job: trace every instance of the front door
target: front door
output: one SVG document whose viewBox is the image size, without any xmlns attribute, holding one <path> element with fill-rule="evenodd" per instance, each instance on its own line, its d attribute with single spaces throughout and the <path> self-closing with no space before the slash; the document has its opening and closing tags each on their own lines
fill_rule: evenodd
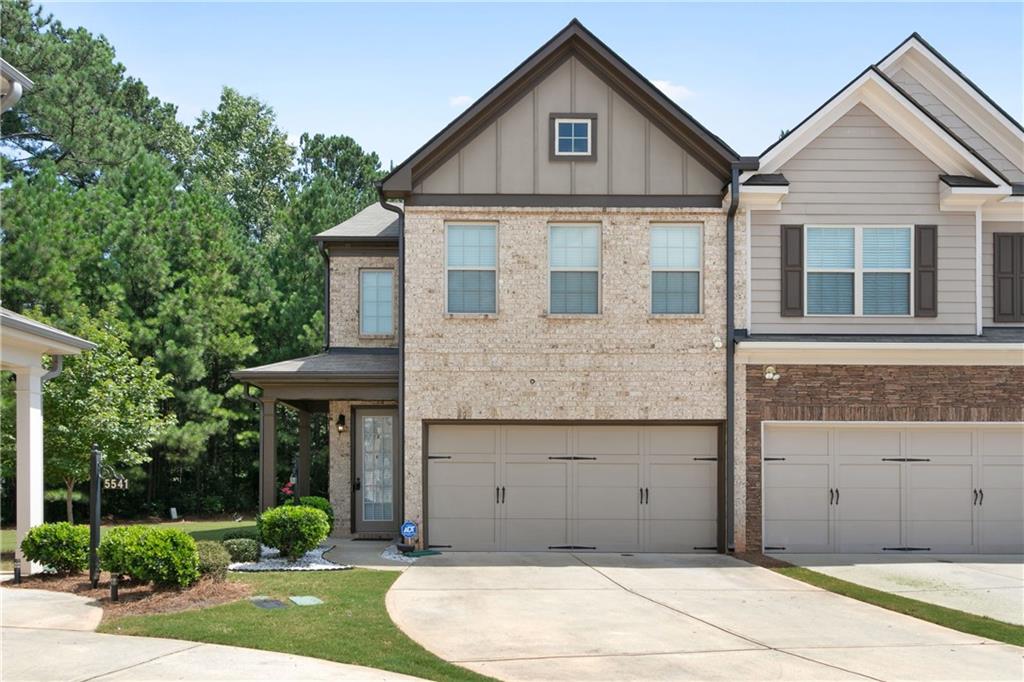
<svg viewBox="0 0 1024 682">
<path fill-rule="evenodd" d="M 396 532 L 401 523 L 399 504 L 400 472 L 396 442 L 396 413 L 394 409 L 383 408 L 379 409 L 356 409 L 353 434 L 355 458 L 354 464 L 355 528 L 356 533 L 376 532 L 387 533 Z"/>
</svg>

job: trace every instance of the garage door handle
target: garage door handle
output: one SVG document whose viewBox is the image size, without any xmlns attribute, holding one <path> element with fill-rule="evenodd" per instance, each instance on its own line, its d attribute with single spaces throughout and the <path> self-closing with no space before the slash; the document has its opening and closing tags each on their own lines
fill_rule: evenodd
<svg viewBox="0 0 1024 682">
<path fill-rule="evenodd" d="M 839 504 L 840 496 L 840 491 L 837 487 L 835 490 L 835 504 L 837 505 Z"/>
<path fill-rule="evenodd" d="M 502 486 L 501 491 L 501 503 L 504 504 L 505 502 L 505 488 L 506 487 Z"/>
<path fill-rule="evenodd" d="M 973 491 L 973 505 L 977 505 L 978 501 L 978 490 L 976 489 L 974 490 Z"/>
<path fill-rule="evenodd" d="M 500 503 L 500 487 L 496 487 L 496 498 L 495 500 L 496 504 Z"/>
<path fill-rule="evenodd" d="M 829 490 L 829 504 L 832 505 L 834 501 L 834 491 L 831 487 Z"/>
<path fill-rule="evenodd" d="M 979 489 L 979 506 L 983 506 L 984 497 L 984 493 L 983 489 Z"/>
</svg>

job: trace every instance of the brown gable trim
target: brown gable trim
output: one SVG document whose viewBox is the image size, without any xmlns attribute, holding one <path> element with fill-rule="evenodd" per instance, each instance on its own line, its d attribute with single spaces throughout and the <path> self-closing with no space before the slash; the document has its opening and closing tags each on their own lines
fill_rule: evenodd
<svg viewBox="0 0 1024 682">
<path fill-rule="evenodd" d="M 723 195 L 604 195 L 520 194 L 414 194 L 407 197 L 406 206 L 542 207 L 547 208 L 570 207 L 623 208 L 721 208 Z"/>
<path fill-rule="evenodd" d="M 666 132 L 672 138 L 694 153 L 702 163 L 722 175 L 723 179 L 729 177 L 731 163 L 739 160 L 739 155 L 660 91 L 654 85 L 603 43 L 575 18 L 563 29 L 394 170 L 383 180 L 383 189 L 387 197 L 403 196 L 412 191 L 414 175 L 421 176 L 436 166 L 439 157 L 447 158 L 522 96 L 537 80 L 574 55 L 609 83 L 625 98 Z"/>
</svg>

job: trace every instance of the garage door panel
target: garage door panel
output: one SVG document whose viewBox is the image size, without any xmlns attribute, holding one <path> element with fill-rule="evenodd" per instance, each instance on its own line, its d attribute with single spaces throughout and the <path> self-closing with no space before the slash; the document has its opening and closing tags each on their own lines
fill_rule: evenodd
<svg viewBox="0 0 1024 682">
<path fill-rule="evenodd" d="M 839 551 L 880 551 L 887 546 L 900 546 L 901 536 L 901 468 L 899 463 L 888 463 L 865 461 L 864 457 L 837 457 L 835 484 L 839 497 L 834 507 L 836 541 Z"/>
<path fill-rule="evenodd" d="M 431 546 L 449 547 L 454 550 L 467 551 L 492 551 L 498 549 L 498 523 L 496 518 L 451 518 L 435 517 L 432 513 L 429 528 Z"/>
<path fill-rule="evenodd" d="M 636 427 L 579 427 L 576 431 L 576 454 L 581 455 L 639 455 L 640 449 L 641 428 Z"/>
<path fill-rule="evenodd" d="M 691 488 L 714 489 L 716 481 L 717 472 L 714 463 L 703 462 L 681 463 L 669 463 L 653 463 L 649 465 L 649 474 L 648 478 L 651 488 Z"/>
<path fill-rule="evenodd" d="M 1024 426 L 1015 428 L 1005 428 L 985 430 L 981 434 L 981 451 L 986 456 L 997 456 L 1024 457 Z"/>
<path fill-rule="evenodd" d="M 665 520 L 674 519 L 695 519 L 715 517 L 717 492 L 713 489 L 691 488 L 651 488 L 648 493 L 647 510 L 648 518 Z"/>
<path fill-rule="evenodd" d="M 648 536 L 645 550 L 651 552 L 689 552 L 699 549 L 716 548 L 716 522 L 713 518 L 701 520 L 665 520 L 653 519 L 648 522 L 647 527 Z"/>
<path fill-rule="evenodd" d="M 935 552 L 970 552 L 974 546 L 974 525 L 970 515 L 970 509 L 968 505 L 967 520 L 958 519 L 908 520 L 905 525 L 905 536 L 904 545 L 912 547 L 923 547 Z"/>
<path fill-rule="evenodd" d="M 509 551 L 543 551 L 556 546 L 564 546 L 569 544 L 569 521 L 564 513 L 560 518 L 507 518 L 505 522 L 505 549 Z"/>
<path fill-rule="evenodd" d="M 817 456 L 787 456 L 785 460 L 764 462 L 764 483 L 763 491 L 765 527 L 765 546 L 791 552 L 812 552 L 831 551 L 832 542 L 830 524 L 829 492 L 830 488 L 830 463 L 828 459 Z"/>
<path fill-rule="evenodd" d="M 885 427 L 872 429 L 860 429 L 840 428 L 835 430 L 835 456 L 862 456 L 899 457 L 901 445 L 901 430 Z"/>
<path fill-rule="evenodd" d="M 823 457 L 828 456 L 829 450 L 828 442 L 829 434 L 826 429 L 783 428 L 772 429 L 771 434 L 765 445 L 765 456 L 778 457 L 798 456 L 802 455 L 811 456 L 815 455 Z"/>
<path fill-rule="evenodd" d="M 829 487 L 830 466 L 829 462 L 813 461 L 804 463 L 794 460 L 788 460 L 784 463 L 766 462 L 764 468 L 765 486 L 773 488 L 819 488 L 823 489 Z"/>
<path fill-rule="evenodd" d="M 797 519 L 780 519 L 776 522 L 766 526 L 764 533 L 764 548 L 775 548 L 779 551 L 799 552 L 830 552 L 832 543 L 828 521 L 827 517 L 807 520 Z"/>
<path fill-rule="evenodd" d="M 648 438 L 647 455 L 715 456 L 718 448 L 718 429 L 714 427 L 685 427 L 664 426 L 646 428 Z"/>
<path fill-rule="evenodd" d="M 566 462 L 532 461 L 507 461 L 505 467 L 505 476 L 504 483 L 509 488 L 524 486 L 565 488 L 568 484 L 568 466 Z"/>
<path fill-rule="evenodd" d="M 551 426 L 525 426 L 505 429 L 505 455 L 535 454 L 559 456 L 565 456 L 569 451 L 569 442 L 570 432 L 567 427 Z"/>
<path fill-rule="evenodd" d="M 578 518 L 630 519 L 639 518 L 639 487 L 628 488 L 618 487 L 602 487 L 579 488 L 577 492 L 577 514 Z"/>
<path fill-rule="evenodd" d="M 902 546 L 900 521 L 896 520 L 873 521 L 845 520 L 836 529 L 838 548 L 840 552 L 880 552 L 887 548 L 897 548 Z"/>
<path fill-rule="evenodd" d="M 598 551 L 635 551 L 641 549 L 641 528 L 640 521 L 638 517 L 633 519 L 597 518 L 581 518 L 576 521 L 577 534 L 575 544 L 584 547 L 591 547 Z"/>
<path fill-rule="evenodd" d="M 436 425 L 430 427 L 429 436 L 430 455 L 479 454 L 496 454 L 498 427 L 493 426 Z"/>
<path fill-rule="evenodd" d="M 432 485 L 455 486 L 495 486 L 497 478 L 497 462 L 475 461 L 462 461 L 454 459 L 430 461 L 428 468 L 428 476 Z"/>
<path fill-rule="evenodd" d="M 912 429 L 908 431 L 908 456 L 916 458 L 923 458 L 957 456 L 971 456 L 972 449 L 973 431 L 966 429 L 940 428 L 933 429 Z"/>
<path fill-rule="evenodd" d="M 471 518 L 495 515 L 496 493 L 496 486 L 439 486 L 431 488 L 428 502 L 431 518 L 454 518 L 458 517 Z"/>
</svg>

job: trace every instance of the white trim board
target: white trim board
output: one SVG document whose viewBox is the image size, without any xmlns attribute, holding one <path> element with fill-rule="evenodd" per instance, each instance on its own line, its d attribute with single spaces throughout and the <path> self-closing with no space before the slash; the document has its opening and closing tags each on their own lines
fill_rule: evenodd
<svg viewBox="0 0 1024 682">
<path fill-rule="evenodd" d="M 999 366 L 1024 366 L 1024 343 L 918 342 L 831 342 L 760 341 L 737 343 L 736 360 L 742 364 L 810 365 L 823 364 L 849 365 Z M 785 369 L 780 367 L 780 373 L 785 379 Z"/>
</svg>

